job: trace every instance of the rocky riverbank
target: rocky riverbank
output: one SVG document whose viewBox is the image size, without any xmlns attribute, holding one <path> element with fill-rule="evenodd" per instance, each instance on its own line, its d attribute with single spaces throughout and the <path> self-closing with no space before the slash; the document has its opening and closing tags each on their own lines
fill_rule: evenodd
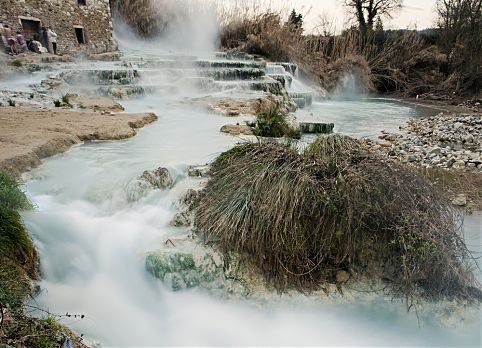
<svg viewBox="0 0 482 348">
<path fill-rule="evenodd" d="M 385 149 L 389 156 L 404 162 L 417 163 L 423 166 L 434 166 L 443 168 L 464 169 L 482 172 L 482 114 L 440 114 L 432 117 L 410 120 L 407 124 L 400 127 L 401 133 L 397 134 L 386 133 L 380 136 L 380 141 L 374 147 L 380 149 Z"/>
<path fill-rule="evenodd" d="M 379 141 L 366 140 L 367 144 L 375 150 L 382 151 L 390 157 L 419 169 L 434 182 L 441 185 L 451 194 L 454 205 L 466 208 L 468 212 L 482 209 L 482 159 L 481 155 L 482 149 L 482 113 L 442 113 L 431 117 L 410 120 L 404 125 L 400 125 L 400 133 L 392 133 L 384 132 L 379 137 Z"/>
</svg>

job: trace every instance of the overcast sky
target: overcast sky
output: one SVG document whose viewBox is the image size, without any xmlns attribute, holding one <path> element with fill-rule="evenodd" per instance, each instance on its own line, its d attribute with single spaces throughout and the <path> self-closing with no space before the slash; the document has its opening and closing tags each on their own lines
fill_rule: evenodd
<svg viewBox="0 0 482 348">
<path fill-rule="evenodd" d="M 385 28 L 410 28 L 425 29 L 433 26 L 436 18 L 435 7 L 436 0 L 404 0 L 404 8 L 390 20 L 385 20 Z M 311 8 L 309 15 L 306 19 L 307 27 L 312 27 L 318 22 L 317 18 L 324 13 L 330 20 L 334 20 L 339 30 L 343 25 L 347 19 L 346 9 L 343 5 L 343 0 L 290 0 L 292 6 L 296 7 L 299 11 L 304 12 Z M 287 2 L 284 0 L 277 0 L 281 2 Z"/>
</svg>

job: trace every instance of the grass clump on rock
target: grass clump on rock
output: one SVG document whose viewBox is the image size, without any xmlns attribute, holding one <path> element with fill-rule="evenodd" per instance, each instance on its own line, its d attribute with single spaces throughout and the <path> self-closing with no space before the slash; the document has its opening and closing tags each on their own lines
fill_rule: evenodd
<svg viewBox="0 0 482 348">
<path fill-rule="evenodd" d="M 281 111 L 279 105 L 275 106 L 270 106 L 267 110 L 259 112 L 257 115 L 257 119 L 255 123 L 255 127 L 253 130 L 253 134 L 257 136 L 266 137 L 273 137 L 277 138 L 287 136 L 285 137 L 298 139 L 302 136 L 300 130 L 290 126 L 286 120 L 285 115 Z"/>
<path fill-rule="evenodd" d="M 412 299 L 417 296 L 432 298 L 474 298 L 480 294 L 471 271 L 472 259 L 461 235 L 459 215 L 443 192 L 422 176 L 408 168 L 370 151 L 353 138 L 336 135 L 321 137 L 301 154 L 293 149 L 279 144 L 242 144 L 221 155 L 212 166 L 211 176 L 196 212 L 195 224 L 207 242 L 215 242 L 226 252 L 234 251 L 247 257 L 259 267 L 269 283 L 279 290 L 289 289 L 312 290 L 329 283 L 335 283 L 340 270 L 367 280 L 383 279 L 392 293 Z"/>
</svg>

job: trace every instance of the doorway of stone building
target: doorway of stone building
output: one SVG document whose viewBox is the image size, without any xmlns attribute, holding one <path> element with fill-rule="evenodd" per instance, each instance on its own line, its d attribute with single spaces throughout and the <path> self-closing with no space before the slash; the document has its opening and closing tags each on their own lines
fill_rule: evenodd
<svg viewBox="0 0 482 348">
<path fill-rule="evenodd" d="M 85 39 L 85 35 L 84 28 L 79 26 L 75 26 L 77 27 L 74 27 L 77 40 L 78 44 L 85 44 L 86 40 Z"/>
<path fill-rule="evenodd" d="M 31 38 L 35 35 L 40 33 L 41 27 L 41 21 L 33 18 L 20 18 L 22 29 L 23 32 L 25 37 L 30 39 Z"/>
</svg>

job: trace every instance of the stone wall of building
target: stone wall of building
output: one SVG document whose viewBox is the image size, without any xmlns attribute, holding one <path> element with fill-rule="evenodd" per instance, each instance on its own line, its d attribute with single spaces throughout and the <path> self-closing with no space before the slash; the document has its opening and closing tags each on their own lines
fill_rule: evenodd
<svg viewBox="0 0 482 348">
<path fill-rule="evenodd" d="M 109 0 L 0 0 L 0 22 L 11 26 L 14 32 L 19 31 L 24 32 L 27 38 L 31 38 L 36 27 L 51 26 L 58 35 L 58 53 L 72 53 L 85 51 L 91 53 L 102 53 L 116 50 L 117 46 L 113 36 L 112 19 Z"/>
</svg>

